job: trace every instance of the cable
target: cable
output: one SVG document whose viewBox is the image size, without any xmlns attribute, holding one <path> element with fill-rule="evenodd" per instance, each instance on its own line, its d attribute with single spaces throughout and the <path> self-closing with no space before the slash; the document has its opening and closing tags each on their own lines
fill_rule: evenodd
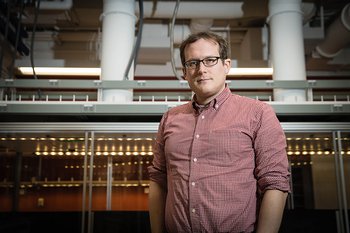
<svg viewBox="0 0 350 233">
<path fill-rule="evenodd" d="M 11 1 L 10 0 L 7 4 L 6 21 L 6 23 L 4 35 L 4 41 L 3 39 L 1 47 L 0 64 L 0 78 L 2 78 L 3 59 L 4 57 L 6 41 L 7 41 L 9 27 L 10 21 L 11 2 Z"/>
<path fill-rule="evenodd" d="M 174 57 L 174 31 L 175 21 L 176 19 L 179 6 L 180 0 L 177 0 L 176 4 L 174 8 L 173 16 L 172 17 L 172 21 L 170 27 L 170 42 L 171 60 L 172 68 L 174 73 L 178 80 L 183 80 L 183 78 L 179 75 L 178 74 L 176 70 L 175 62 Z"/>
<path fill-rule="evenodd" d="M 152 12 L 150 18 L 153 18 L 155 15 L 157 8 L 158 0 L 153 0 Z"/>
<path fill-rule="evenodd" d="M 143 8 L 143 0 L 140 0 L 139 2 L 140 14 L 139 29 L 138 33 L 137 38 L 135 49 L 135 59 L 134 57 L 135 62 L 136 62 L 138 55 L 138 54 L 140 47 L 142 38 L 143 26 L 144 9 Z M 134 67 L 135 71 L 136 69 L 136 64 Z"/>
<path fill-rule="evenodd" d="M 18 44 L 21 32 L 21 24 L 22 18 L 24 11 L 25 6 L 24 1 L 25 0 L 21 0 L 20 11 L 18 18 L 18 20 L 16 30 L 16 35 L 14 49 L 12 57 L 12 61 L 10 67 L 9 78 L 12 78 L 14 67 L 14 65 L 16 57 Z"/>
<path fill-rule="evenodd" d="M 30 48 L 31 49 L 30 56 L 31 65 L 34 79 L 38 79 L 35 72 L 34 57 L 33 59 L 34 51 L 34 42 L 36 29 L 38 14 L 39 14 L 40 4 L 41 0 L 37 0 L 37 5 L 35 9 L 35 12 L 33 25 L 31 41 Z M 41 91 L 42 90 L 38 89 L 38 96 L 40 100 L 41 98 Z"/>
<path fill-rule="evenodd" d="M 132 51 L 126 70 L 124 74 L 124 79 L 127 80 L 129 79 L 128 75 L 132 64 L 134 62 L 136 63 L 137 58 L 140 47 L 142 37 L 143 23 L 143 16 L 144 12 L 143 7 L 143 0 L 139 0 L 139 12 L 140 10 L 139 28 L 137 36 L 137 39 Z M 134 65 L 134 70 L 136 70 L 136 65 Z"/>
</svg>

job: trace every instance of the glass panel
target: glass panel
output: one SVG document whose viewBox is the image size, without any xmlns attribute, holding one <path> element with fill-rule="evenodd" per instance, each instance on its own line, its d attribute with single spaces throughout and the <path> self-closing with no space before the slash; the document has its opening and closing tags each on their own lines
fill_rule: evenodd
<svg viewBox="0 0 350 233">
<path fill-rule="evenodd" d="M 341 140 L 342 152 L 344 170 L 345 184 L 346 191 L 347 205 L 348 209 L 350 209 L 350 132 L 341 132 Z"/>
<path fill-rule="evenodd" d="M 280 232 L 337 232 L 339 220 L 336 214 L 339 208 L 335 157 L 332 133 L 316 133 L 312 132 L 306 133 L 298 133 L 286 132 L 287 142 L 287 151 L 290 163 L 292 178 L 292 193 L 289 197 L 288 206 L 281 225 Z"/>
<path fill-rule="evenodd" d="M 18 219 L 25 219 L 26 225 L 30 224 L 31 230 L 35 231 L 45 227 L 49 224 L 54 227 L 63 231 L 78 232 L 81 226 L 81 219 L 83 188 L 83 175 L 85 148 L 85 141 L 84 134 L 80 133 L 53 133 L 14 133 L 0 134 L 0 210 L 3 214 L 0 216 L 4 216 L 16 226 Z M 8 211 L 12 211 L 18 215 L 5 215 Z M 67 222 L 67 224 L 62 224 L 62 222 Z"/>
<path fill-rule="evenodd" d="M 146 233 L 150 231 L 148 212 L 148 200 L 149 180 L 147 168 L 152 160 L 153 153 L 152 152 L 155 135 L 146 133 L 95 133 L 94 185 L 92 197 L 93 203 L 92 208 L 94 212 L 94 232 L 104 232 L 108 229 L 113 229 L 118 232 L 139 232 Z M 97 183 L 100 187 L 95 187 Z M 99 211 L 104 209 L 106 211 Z"/>
<path fill-rule="evenodd" d="M 7 212 L 12 210 L 12 198 L 14 191 L 14 178 L 15 172 L 16 151 L 13 150 L 5 146 L 4 147 L 5 142 L 8 138 L 3 136 L 5 135 L 0 135 L 1 136 L 0 147 L 0 207 L 0 211 L 4 211 Z"/>
<path fill-rule="evenodd" d="M 337 186 L 335 169 L 332 137 L 332 133 L 286 133 L 287 141 L 287 151 L 291 167 L 292 177 L 292 181 L 294 209 L 338 209 L 337 194 Z"/>
<path fill-rule="evenodd" d="M 94 190 L 93 199 L 97 198 L 96 194 L 101 195 L 104 191 L 104 197 L 99 196 L 100 202 L 94 201 L 93 210 L 97 210 L 106 209 L 107 202 L 110 202 L 110 210 L 119 211 L 148 211 L 148 191 L 149 181 L 147 168 L 152 160 L 153 153 L 152 152 L 155 135 L 146 133 L 105 133 L 101 134 L 95 133 L 95 159 L 94 184 L 97 180 L 105 187 L 101 194 Z M 111 196 L 109 201 L 104 198 L 108 196 L 108 179 L 110 179 Z M 108 166 L 110 170 L 108 173 Z"/>
<path fill-rule="evenodd" d="M 80 232 L 84 176 L 84 168 L 87 169 L 87 195 L 89 190 L 89 182 L 90 156 L 86 155 L 85 149 L 85 133 L 61 133 L 16 133 L 0 134 L 0 217 L 8 216 L 8 212 L 16 210 L 20 213 L 26 213 L 33 218 L 33 213 L 42 213 L 35 221 L 31 220 L 31 226 L 34 231 L 40 227 L 54 227 L 69 232 Z M 94 134 L 93 139 L 94 159 L 92 169 L 92 190 L 93 232 L 103 232 L 107 229 L 124 230 L 131 232 L 147 232 L 149 228 L 148 207 L 148 191 L 149 179 L 147 169 L 152 160 L 152 155 L 155 133 L 110 133 L 100 132 Z M 335 212 L 339 207 L 332 133 L 300 133 L 286 132 L 288 157 L 291 165 L 293 194 L 293 205 L 289 208 L 303 212 L 290 212 L 287 220 L 299 222 L 297 232 L 304 223 L 306 225 L 315 220 L 320 228 L 336 230 Z M 350 178 L 350 141 L 348 132 L 343 132 L 341 137 L 348 206 L 349 208 Z M 286 221 L 282 227 L 290 228 L 290 224 Z M 87 142 L 90 152 L 91 137 Z M 307 216 L 307 210 L 316 211 Z M 90 199 L 86 196 L 86 208 Z M 85 168 L 84 164 L 84 158 L 88 160 Z M 328 221 L 318 221 L 324 218 Z M 14 224 L 18 224 L 17 219 Z"/>
</svg>

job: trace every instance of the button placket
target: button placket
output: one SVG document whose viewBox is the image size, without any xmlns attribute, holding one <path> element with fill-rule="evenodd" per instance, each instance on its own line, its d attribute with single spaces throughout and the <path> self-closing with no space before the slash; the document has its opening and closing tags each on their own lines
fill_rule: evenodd
<svg viewBox="0 0 350 233">
<path fill-rule="evenodd" d="M 190 175 L 188 184 L 189 186 L 189 203 L 190 201 L 189 209 L 191 216 L 192 226 L 194 230 L 198 228 L 199 221 L 198 217 L 199 213 L 198 192 L 200 192 L 200 183 L 196 182 L 200 172 L 200 168 L 197 163 L 199 162 L 198 157 L 202 156 L 201 155 L 201 140 L 206 138 L 202 138 L 205 134 L 202 135 L 203 129 L 206 125 L 206 121 L 203 120 L 207 118 L 204 114 L 200 114 L 197 118 L 196 125 L 194 129 L 192 149 L 191 153 L 190 168 Z"/>
</svg>

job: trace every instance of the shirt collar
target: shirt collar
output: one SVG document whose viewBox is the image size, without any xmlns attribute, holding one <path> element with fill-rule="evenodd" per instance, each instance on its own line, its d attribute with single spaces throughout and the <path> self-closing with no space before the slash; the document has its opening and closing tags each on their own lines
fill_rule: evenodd
<svg viewBox="0 0 350 233">
<path fill-rule="evenodd" d="M 225 89 L 217 96 L 211 101 L 206 105 L 199 105 L 196 101 L 196 95 L 193 96 L 192 101 L 192 105 L 195 110 L 200 112 L 207 108 L 211 107 L 217 110 L 222 104 L 231 94 L 231 92 L 227 85 L 226 85 Z"/>
</svg>

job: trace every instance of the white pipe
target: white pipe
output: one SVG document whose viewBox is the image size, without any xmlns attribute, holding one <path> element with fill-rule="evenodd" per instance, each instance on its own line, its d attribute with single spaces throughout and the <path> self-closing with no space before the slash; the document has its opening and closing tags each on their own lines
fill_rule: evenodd
<svg viewBox="0 0 350 233">
<path fill-rule="evenodd" d="M 170 30 L 169 25 L 163 24 L 144 24 L 143 27 L 143 37 L 141 42 L 141 46 L 144 47 L 165 47 L 169 48 L 170 44 Z M 189 26 L 185 24 L 180 24 L 182 25 L 176 25 L 173 27 L 174 33 L 174 43 L 177 44 L 181 43 L 191 32 Z"/>
<path fill-rule="evenodd" d="M 342 22 L 345 28 L 350 31 L 350 3 L 346 5 L 343 9 L 341 15 Z"/>
<path fill-rule="evenodd" d="M 186 19 L 206 18 L 225 19 L 242 18 L 243 14 L 242 8 L 243 2 L 222 2 L 218 1 L 208 2 L 205 1 L 201 2 L 186 2 L 188 1 L 180 3 L 177 15 L 177 19 L 181 19 L 188 18 Z M 171 18 L 173 13 L 176 2 L 164 1 L 151 1 L 147 1 L 143 3 L 144 5 L 144 17 L 147 18 L 151 17 L 154 18 Z M 139 15 L 139 10 L 140 9 L 136 8 L 136 15 Z M 154 3 L 156 8 L 153 13 L 153 7 Z M 135 3 L 138 4 L 138 2 Z"/>
<path fill-rule="evenodd" d="M 320 55 L 326 58 L 332 58 L 336 56 L 341 52 L 342 48 L 346 47 L 350 40 L 350 4 L 347 4 L 343 9 L 340 16 L 331 24 L 327 30 L 326 36 L 324 40 L 315 48 L 317 54 L 313 53 L 314 57 L 318 57 Z"/>
<path fill-rule="evenodd" d="M 134 15 L 135 9 L 134 0 L 104 0 L 103 13 L 101 17 L 103 21 L 102 32 L 102 41 L 101 72 L 101 80 L 123 80 L 125 71 L 134 45 L 135 35 L 134 37 L 136 16 Z M 123 102 L 128 102 L 133 100 L 133 94 L 132 90 L 107 89 L 102 91 L 102 101 Z M 128 76 L 131 81 L 133 79 L 134 71 L 132 66 Z"/>
<path fill-rule="evenodd" d="M 203 31 L 209 31 L 213 24 L 214 20 L 213 19 L 209 19 L 205 18 L 207 19 L 192 19 L 190 25 L 191 33 L 195 33 Z"/>
<path fill-rule="evenodd" d="M 63 0 L 61 1 L 41 1 L 40 4 L 40 9 L 43 10 L 68 10 L 72 8 L 73 4 L 73 0 Z"/>
<path fill-rule="evenodd" d="M 313 3 L 302 3 L 301 5 L 301 9 L 303 13 L 303 22 L 304 24 L 310 21 L 311 18 L 316 14 L 317 10 L 317 8 L 315 4 Z"/>
<path fill-rule="evenodd" d="M 303 17 L 301 9 L 301 0 L 269 0 L 269 15 L 268 20 L 271 32 L 271 54 L 273 67 L 274 71 L 273 76 L 273 80 L 306 80 L 306 76 L 304 52 L 303 33 L 302 23 Z M 296 101 L 306 101 L 306 94 L 304 89 L 274 89 L 274 101 L 287 101 L 291 102 Z"/>
</svg>

